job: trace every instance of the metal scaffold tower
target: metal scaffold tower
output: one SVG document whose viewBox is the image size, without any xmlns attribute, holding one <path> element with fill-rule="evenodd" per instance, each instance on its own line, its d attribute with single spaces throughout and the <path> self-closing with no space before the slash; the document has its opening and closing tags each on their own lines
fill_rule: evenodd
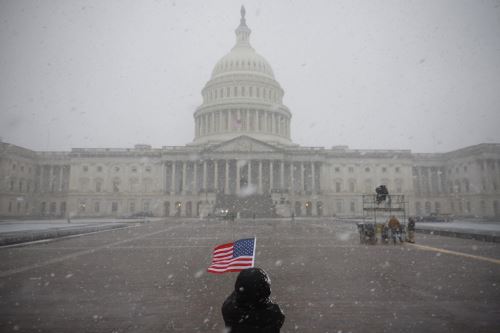
<svg viewBox="0 0 500 333">
<path fill-rule="evenodd" d="M 407 212 L 408 203 L 404 195 L 396 194 L 398 195 L 387 194 L 385 200 L 379 200 L 377 195 L 363 195 L 363 218 L 364 222 L 382 223 L 386 223 L 389 217 L 393 215 L 397 217 L 402 224 L 406 224 L 407 217 L 406 210 Z"/>
<path fill-rule="evenodd" d="M 362 195 L 363 211 L 363 222 L 358 224 L 358 230 L 360 234 L 360 241 L 363 243 L 377 243 L 379 239 L 387 241 L 387 224 L 392 215 L 399 221 L 401 227 L 399 232 L 401 241 L 406 236 L 406 226 L 408 202 L 404 195 L 391 195 L 387 193 L 383 195 L 378 194 Z"/>
</svg>

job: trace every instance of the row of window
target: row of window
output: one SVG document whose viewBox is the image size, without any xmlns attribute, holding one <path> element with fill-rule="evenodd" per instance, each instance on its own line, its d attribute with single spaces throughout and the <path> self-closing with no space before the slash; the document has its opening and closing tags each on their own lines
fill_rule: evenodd
<svg viewBox="0 0 500 333">
<path fill-rule="evenodd" d="M 247 69 L 254 70 L 269 71 L 268 66 L 264 63 L 260 61 L 250 60 L 225 60 L 217 65 L 215 69 L 215 71 L 227 70 L 240 69 Z"/>
<path fill-rule="evenodd" d="M 478 160 L 477 162 L 480 167 L 481 171 L 485 171 L 487 169 L 492 170 L 496 170 L 496 169 L 500 170 L 500 160 Z M 429 170 L 432 172 L 436 172 L 440 174 L 444 172 L 444 168 L 440 167 L 422 167 L 418 168 L 414 168 L 414 174 L 417 174 L 419 168 L 420 174 L 426 174 Z M 469 169 L 468 165 L 461 165 L 447 168 L 447 172 L 450 176 L 453 172 L 457 174 L 461 172 L 468 173 Z M 470 165 L 472 162 L 467 163 Z"/>
<path fill-rule="evenodd" d="M 347 191 L 353 193 L 358 192 L 357 186 L 357 182 L 354 178 L 347 181 L 347 188 L 344 187 L 344 181 L 341 179 L 335 179 L 333 188 L 336 193 Z M 389 190 L 398 193 L 402 193 L 403 189 L 404 181 L 401 179 L 395 179 L 391 183 L 391 181 L 387 179 L 383 179 L 378 183 L 381 184 L 386 185 Z M 375 182 L 371 179 L 366 179 L 364 182 L 364 189 L 363 189 L 365 193 L 371 193 L 375 191 Z"/>
<path fill-rule="evenodd" d="M 434 202 L 426 201 L 423 203 L 419 201 L 415 201 L 415 209 L 416 215 L 429 215 L 433 213 L 440 214 L 443 210 L 439 201 Z M 459 200 L 455 201 L 450 201 L 450 212 L 453 214 L 474 214 L 474 212 L 471 201 L 466 201 Z M 482 215 L 487 214 L 488 208 L 493 208 L 493 214 L 497 217 L 500 213 L 500 209 L 499 202 L 495 200 L 492 202 L 492 206 L 488 207 L 486 200 L 481 200 L 479 203 L 479 214 Z"/>
<path fill-rule="evenodd" d="M 30 167 L 25 167 L 25 166 L 21 164 L 19 165 L 15 162 L 11 162 L 11 168 L 13 171 L 18 170 L 21 172 L 27 171 L 27 173 L 31 173 L 32 171 L 31 165 Z"/>
<path fill-rule="evenodd" d="M 128 183 L 129 185 L 129 190 L 132 192 L 136 192 L 141 191 L 148 192 L 153 189 L 153 180 L 149 178 L 145 178 L 141 181 L 136 178 L 131 178 Z M 121 179 L 116 178 L 111 181 L 111 190 L 115 193 L 124 191 Z M 86 178 L 81 178 L 79 181 L 79 189 L 84 192 L 91 190 L 90 185 L 90 179 Z M 104 191 L 104 179 L 94 179 L 93 184 L 95 184 L 93 188 L 95 192 L 99 193 Z"/>
<path fill-rule="evenodd" d="M 29 204 L 26 200 L 24 203 L 20 201 L 9 201 L 8 206 L 8 213 L 27 214 L 29 213 Z"/>
<path fill-rule="evenodd" d="M 21 179 L 17 181 L 15 179 L 11 179 L 9 183 L 9 191 L 26 192 L 28 193 L 31 192 L 32 188 L 32 181 L 28 181 Z"/>
<path fill-rule="evenodd" d="M 30 193 L 31 192 L 62 192 L 68 190 L 68 183 L 64 179 L 61 183 L 57 178 L 52 181 L 45 180 L 42 184 L 34 184 L 37 186 L 33 188 L 33 181 L 29 180 L 22 180 L 24 179 L 18 180 L 13 179 L 10 180 L 8 190 L 12 192 Z"/>
<path fill-rule="evenodd" d="M 204 100 L 208 102 L 226 98 L 239 97 L 261 98 L 267 100 L 274 102 L 278 102 L 280 99 L 280 94 L 278 90 L 269 88 L 269 89 L 257 87 L 249 86 L 250 87 L 242 86 L 235 86 L 231 87 L 219 88 L 214 88 L 206 90 L 203 93 Z"/>
<path fill-rule="evenodd" d="M 354 173 L 355 171 L 355 167 L 351 166 L 350 165 L 347 169 L 349 173 Z M 335 167 L 334 169 L 335 173 L 339 173 L 343 172 L 343 169 L 340 167 Z M 383 173 L 387 173 L 389 169 L 388 167 L 381 167 L 380 170 Z M 395 173 L 399 173 L 401 172 L 401 168 L 398 166 L 393 168 Z M 372 169 L 369 167 L 365 167 L 364 170 L 366 172 L 372 172 Z"/>
<path fill-rule="evenodd" d="M 138 172 L 139 168 L 140 167 L 135 166 L 131 166 L 130 169 L 131 172 L 134 173 Z M 88 172 L 89 170 L 89 166 L 87 165 L 83 165 L 82 167 L 82 171 L 84 172 Z M 111 168 L 114 172 L 118 172 L 121 170 L 120 166 L 115 166 Z M 144 169 L 145 172 L 150 172 L 152 171 L 152 167 L 150 166 L 145 166 Z M 101 166 L 96 166 L 95 170 L 98 172 L 102 172 L 103 171 L 103 167 Z"/>
<path fill-rule="evenodd" d="M 418 179 L 415 182 L 415 189 L 418 193 L 422 192 L 422 189 L 425 189 L 425 192 L 430 192 L 432 188 L 432 193 L 437 193 L 441 191 L 447 190 L 447 193 L 468 193 L 475 192 L 473 193 L 492 191 L 496 192 L 499 188 L 497 181 L 495 180 L 487 182 L 484 178 L 481 182 L 481 187 L 477 184 L 471 184 L 469 180 L 465 179 L 452 181 L 451 180 L 447 182 L 447 188 L 443 189 L 444 186 L 440 186 L 440 184 L 445 184 L 434 180 L 429 183 L 429 178 L 421 178 L 419 183 Z"/>
</svg>

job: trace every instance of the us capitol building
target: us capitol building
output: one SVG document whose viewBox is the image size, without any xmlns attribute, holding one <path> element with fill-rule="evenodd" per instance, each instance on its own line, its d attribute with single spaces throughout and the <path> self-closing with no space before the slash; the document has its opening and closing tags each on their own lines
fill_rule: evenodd
<svg viewBox="0 0 500 333">
<path fill-rule="evenodd" d="M 202 90 L 203 102 L 194 113 L 194 141 L 184 146 L 166 146 L 159 148 L 143 145 L 123 149 L 75 148 L 68 152 L 37 152 L 7 143 L 0 143 L 0 216 L 7 217 L 120 217 L 145 212 L 158 216 L 204 217 L 219 209 L 231 209 L 245 216 L 267 217 L 272 216 L 362 216 L 362 194 L 373 193 L 376 185 L 385 184 L 391 193 L 405 195 L 411 215 L 448 214 L 460 216 L 500 217 L 500 144 L 481 144 L 445 153 L 416 154 L 408 150 L 352 150 L 343 145 L 330 148 L 304 147 L 292 142 L 290 128 L 292 113 L 283 103 L 284 91 L 276 79 L 269 63 L 251 47 L 249 40 L 251 31 L 245 22 L 245 11 L 242 7 L 240 24 L 236 30 L 236 45 L 215 66 L 210 79 Z"/>
</svg>

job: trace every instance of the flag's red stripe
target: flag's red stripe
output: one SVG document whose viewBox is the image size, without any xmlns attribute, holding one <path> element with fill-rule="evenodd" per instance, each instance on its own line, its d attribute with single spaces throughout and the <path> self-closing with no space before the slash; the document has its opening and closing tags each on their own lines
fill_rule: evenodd
<svg viewBox="0 0 500 333">
<path fill-rule="evenodd" d="M 253 266 L 249 265 L 238 265 L 236 266 L 231 266 L 227 268 L 221 269 L 214 268 L 210 268 L 206 271 L 213 273 L 233 272 L 238 272 L 242 270 Z"/>
<path fill-rule="evenodd" d="M 237 257 L 235 258 L 219 260 L 214 260 L 213 259 L 212 264 L 219 264 L 230 263 L 234 261 L 240 260 L 245 261 L 249 261 L 253 260 L 253 257 Z"/>
<path fill-rule="evenodd" d="M 241 261 L 239 258 L 236 259 L 229 262 L 223 263 L 215 262 L 210 265 L 210 267 L 227 267 L 232 265 L 241 264 L 243 265 L 252 264 L 252 259 L 243 258 Z"/>
<path fill-rule="evenodd" d="M 225 244 L 219 245 L 214 248 L 214 253 L 217 250 L 224 248 L 232 247 L 234 243 L 227 243 Z"/>
<path fill-rule="evenodd" d="M 233 253 L 233 249 L 230 249 L 232 250 L 216 253 L 215 252 L 213 256 L 215 257 L 227 255 L 232 255 Z"/>
<path fill-rule="evenodd" d="M 212 260 L 221 260 L 233 258 L 233 254 L 231 253 L 226 255 L 214 257 L 213 258 Z"/>
<path fill-rule="evenodd" d="M 232 251 L 233 249 L 232 245 L 231 247 L 224 248 L 218 249 L 213 251 L 214 254 L 224 252 Z"/>
<path fill-rule="evenodd" d="M 249 263 L 247 264 L 236 264 L 225 267 L 209 267 L 209 270 L 220 271 L 228 270 L 229 269 L 246 268 L 253 266 Z"/>
</svg>

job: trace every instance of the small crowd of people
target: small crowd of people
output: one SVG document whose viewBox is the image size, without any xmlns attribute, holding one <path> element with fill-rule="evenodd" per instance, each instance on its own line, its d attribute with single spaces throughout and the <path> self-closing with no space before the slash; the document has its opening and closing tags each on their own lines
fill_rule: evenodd
<svg viewBox="0 0 500 333">
<path fill-rule="evenodd" d="M 389 233 L 394 244 L 399 240 L 399 242 L 403 242 L 403 228 L 401 224 L 397 218 L 393 214 L 390 218 L 387 224 L 383 226 L 382 233 L 382 240 L 387 242 L 389 239 Z M 415 220 L 413 217 L 409 217 L 407 227 L 407 237 L 406 241 L 410 243 L 415 243 Z"/>
</svg>

